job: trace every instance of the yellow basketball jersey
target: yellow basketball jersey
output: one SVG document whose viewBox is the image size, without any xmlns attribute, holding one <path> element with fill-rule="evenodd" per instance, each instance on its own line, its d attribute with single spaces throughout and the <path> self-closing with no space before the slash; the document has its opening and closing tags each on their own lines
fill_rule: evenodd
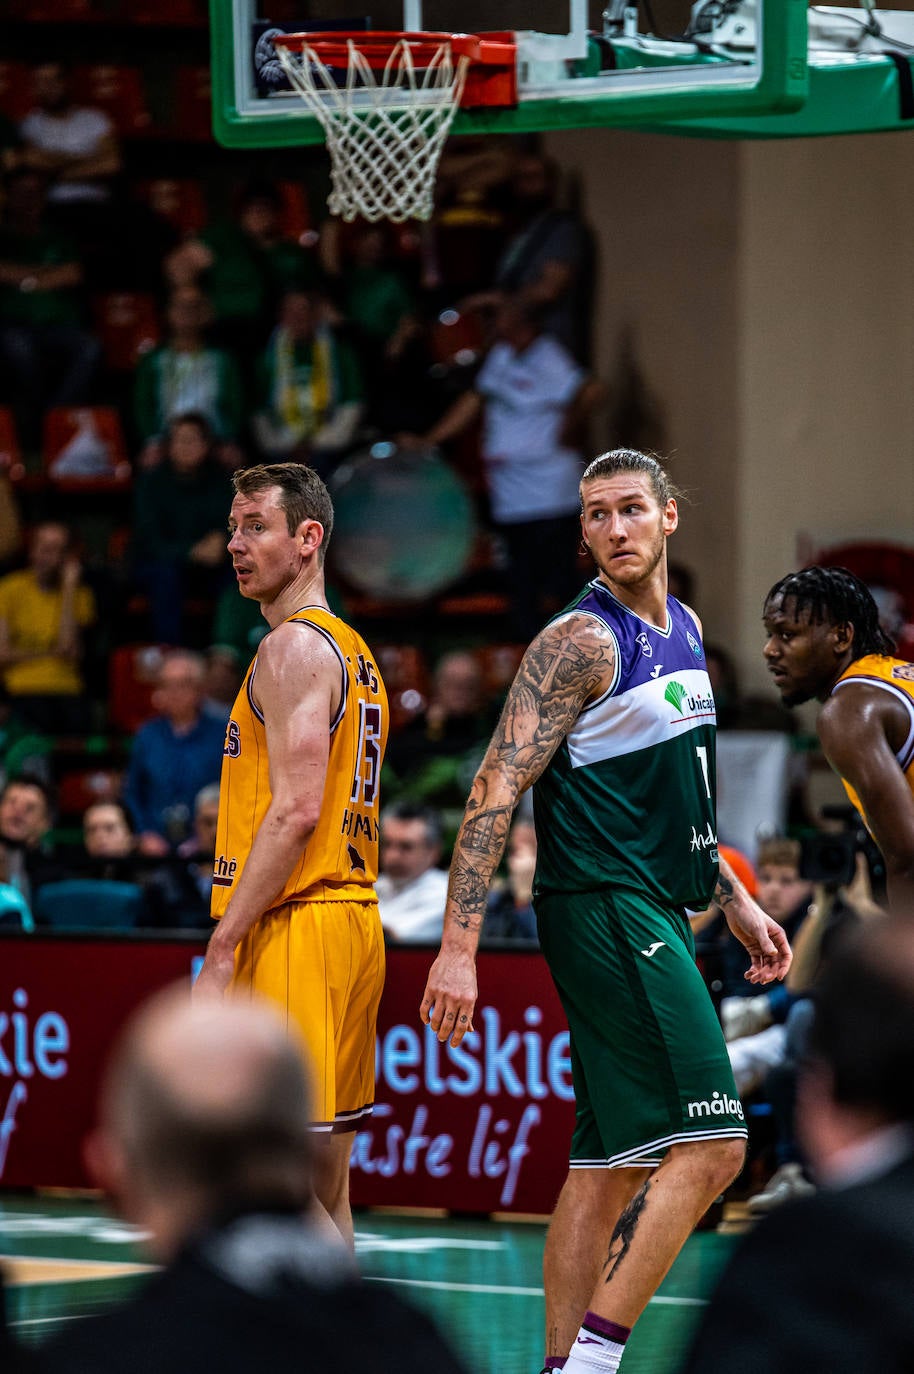
<svg viewBox="0 0 914 1374">
<path fill-rule="evenodd" d="M 914 663 L 883 655 L 867 655 L 851 663 L 839 679 L 833 690 L 837 691 L 849 683 L 861 683 L 883 689 L 900 701 L 907 711 L 909 719 L 909 728 L 905 741 L 895 756 L 914 794 Z M 865 811 L 857 794 L 847 781 L 841 779 L 851 802 L 866 824 Z"/>
<path fill-rule="evenodd" d="M 302 634 L 320 634 L 334 649 L 340 661 L 343 685 L 337 717 L 331 724 L 329 759 L 319 820 L 298 863 L 270 909 L 292 902 L 374 900 L 373 885 L 378 874 L 379 778 L 388 731 L 388 706 L 385 688 L 367 645 L 353 629 L 322 607 L 304 607 L 284 622 L 302 624 Z M 271 800 L 265 724 L 253 697 L 258 660 L 255 656 L 233 706 L 225 739 L 211 911 L 216 919 L 224 913 Z"/>
</svg>

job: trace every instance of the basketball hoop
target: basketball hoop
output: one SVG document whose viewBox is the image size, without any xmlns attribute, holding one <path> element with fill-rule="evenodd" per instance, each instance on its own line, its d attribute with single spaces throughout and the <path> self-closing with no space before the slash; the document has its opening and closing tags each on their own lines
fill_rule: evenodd
<svg viewBox="0 0 914 1374">
<path fill-rule="evenodd" d="M 504 41 L 492 42 L 468 34 L 365 32 L 313 32 L 273 36 L 277 56 L 294 90 L 323 127 L 331 161 L 332 191 L 327 203 L 331 212 L 349 222 L 358 217 L 371 221 L 386 219 L 399 223 L 409 219 L 427 220 L 432 218 L 435 174 L 454 116 L 467 90 L 467 78 L 472 64 L 493 63 L 512 73 L 508 86 L 513 92 L 514 46 Z M 473 103 L 505 103 L 502 93 L 492 99 L 492 87 Z"/>
</svg>

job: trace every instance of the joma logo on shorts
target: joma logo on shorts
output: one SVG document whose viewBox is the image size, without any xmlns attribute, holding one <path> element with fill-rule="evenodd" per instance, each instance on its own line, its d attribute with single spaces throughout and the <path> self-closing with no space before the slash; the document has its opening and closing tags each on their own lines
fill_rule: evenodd
<svg viewBox="0 0 914 1374">
<path fill-rule="evenodd" d="M 711 1100 L 699 1100 L 688 1102 L 687 1107 L 689 1118 L 716 1115 L 736 1115 L 741 1120 L 745 1119 L 741 1102 L 735 1098 L 730 1098 L 725 1094 L 714 1092 Z"/>
</svg>

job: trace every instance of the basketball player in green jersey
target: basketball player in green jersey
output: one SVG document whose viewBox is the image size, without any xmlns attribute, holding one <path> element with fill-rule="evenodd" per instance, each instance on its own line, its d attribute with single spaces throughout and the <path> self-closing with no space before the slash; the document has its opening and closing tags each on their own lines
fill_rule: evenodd
<svg viewBox="0 0 914 1374">
<path fill-rule="evenodd" d="M 726 865 L 718 863 L 715 804 L 714 705 L 696 616 L 667 593 L 666 543 L 679 522 L 674 491 L 657 460 L 627 449 L 596 458 L 581 479 L 582 531 L 600 573 L 528 648 L 473 786 L 454 851 L 441 950 L 431 969 L 420 1013 L 441 1040 L 456 1046 L 471 1028 L 476 996 L 475 954 L 488 888 L 502 855 L 512 812 L 521 793 L 533 784 L 538 853 L 534 897 L 540 941 L 569 1021 L 577 1114 L 569 1170 L 549 1231 L 544 1259 L 547 1370 L 564 1367 L 569 1374 L 617 1369 L 628 1334 L 698 1220 L 743 1165 L 746 1126 L 717 1017 L 695 961 L 688 913 L 716 900 L 750 955 L 749 981 L 762 984 L 785 975 L 792 957 L 783 930 L 754 904 Z"/>
</svg>

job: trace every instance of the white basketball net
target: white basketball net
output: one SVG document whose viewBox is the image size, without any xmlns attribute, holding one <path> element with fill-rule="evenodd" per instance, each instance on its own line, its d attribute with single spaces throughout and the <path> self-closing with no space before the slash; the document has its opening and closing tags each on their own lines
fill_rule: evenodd
<svg viewBox="0 0 914 1374">
<path fill-rule="evenodd" d="M 348 53 L 345 85 L 338 86 L 332 70 L 306 42 L 299 54 L 277 44 L 276 53 L 292 84 L 307 107 L 323 126 L 331 161 L 332 191 L 327 203 L 331 212 L 349 222 L 360 216 L 370 221 L 385 219 L 398 223 L 409 219 L 430 220 L 433 210 L 434 182 L 440 156 L 463 91 L 469 60 L 464 54 L 454 59 L 449 42 L 443 41 L 427 64 L 417 70 L 408 40 L 397 41 L 382 71 L 374 71 L 353 39 L 346 40 Z"/>
</svg>

